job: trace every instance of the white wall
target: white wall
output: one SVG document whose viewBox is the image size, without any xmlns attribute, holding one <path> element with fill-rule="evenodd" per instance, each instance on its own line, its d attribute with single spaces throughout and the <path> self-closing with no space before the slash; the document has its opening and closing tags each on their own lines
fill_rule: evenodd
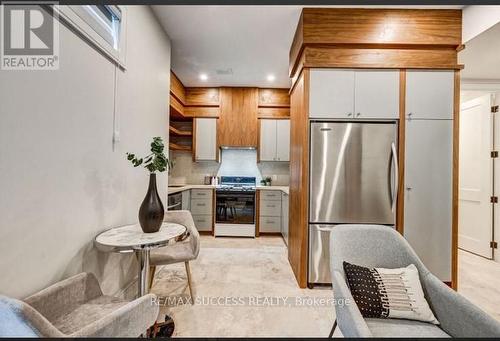
<svg viewBox="0 0 500 341">
<path fill-rule="evenodd" d="M 135 278 L 137 265 L 133 255 L 107 254 L 97 252 L 91 242 L 98 232 L 114 226 L 136 222 L 138 209 L 147 189 L 148 175 L 144 169 L 135 169 L 126 161 L 125 152 L 146 153 L 152 136 L 163 136 L 167 143 L 170 42 L 148 6 L 128 6 L 126 73 L 116 68 L 113 64 L 66 27 L 60 24 L 60 69 L 56 71 L 0 71 L 0 251 L 0 293 L 16 297 L 23 297 L 71 275 L 84 271 L 94 272 L 98 277 L 106 293 L 117 293 Z M 121 141 L 112 147 L 114 100 Z M 159 192 L 164 200 L 166 196 L 167 176 L 163 174 L 159 178 Z M 117 89 L 115 98 L 115 72 L 117 72 Z"/>
<path fill-rule="evenodd" d="M 465 6 L 462 13 L 463 18 L 462 27 L 462 42 L 465 43 L 467 42 L 496 24 L 496 23 L 500 22 L 500 6 L 486 6 L 472 5 L 470 6 Z"/>
</svg>

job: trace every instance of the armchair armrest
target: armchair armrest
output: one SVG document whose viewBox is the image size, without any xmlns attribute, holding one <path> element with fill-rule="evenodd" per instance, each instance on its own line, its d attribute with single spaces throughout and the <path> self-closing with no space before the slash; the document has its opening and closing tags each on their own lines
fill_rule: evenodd
<svg viewBox="0 0 500 341">
<path fill-rule="evenodd" d="M 338 271 L 334 270 L 332 274 L 332 283 L 335 301 L 343 300 L 343 305 L 336 304 L 335 306 L 337 322 L 340 329 L 344 337 L 371 337 L 372 335 L 354 300 L 342 274 Z"/>
<path fill-rule="evenodd" d="M 46 288 L 37 293 L 27 297 L 24 301 L 36 310 L 48 320 L 53 321 L 76 305 L 81 304 L 91 299 L 102 296 L 102 292 L 95 276 L 89 273 L 81 273 Z"/>
<path fill-rule="evenodd" d="M 476 306 L 450 288 L 429 272 L 424 278 L 426 293 L 430 304 L 443 330 L 454 337 L 500 337 L 500 323 L 491 317 Z"/>
<path fill-rule="evenodd" d="M 138 337 L 154 324 L 158 316 L 159 311 L 159 307 L 156 303 L 156 295 L 152 294 L 148 294 L 130 302 L 102 318 L 88 325 L 71 335 L 71 337 Z"/>
</svg>

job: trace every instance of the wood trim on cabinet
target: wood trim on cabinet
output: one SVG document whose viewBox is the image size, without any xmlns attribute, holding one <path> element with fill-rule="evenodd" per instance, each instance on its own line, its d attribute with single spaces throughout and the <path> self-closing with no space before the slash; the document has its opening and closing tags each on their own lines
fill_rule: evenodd
<svg viewBox="0 0 500 341">
<path fill-rule="evenodd" d="M 290 187 L 289 202 L 290 208 L 288 258 L 300 288 L 305 288 L 307 283 L 308 215 L 308 204 L 309 138 L 308 110 L 309 104 L 309 69 L 305 68 L 301 73 L 291 93 L 291 134 L 290 141 L 291 145 L 290 152 Z"/>
<path fill-rule="evenodd" d="M 260 236 L 260 192 L 262 191 L 258 190 L 256 191 L 255 210 L 255 236 L 258 237 Z"/>
<path fill-rule="evenodd" d="M 303 8 L 291 47 L 289 57 L 289 71 L 292 78 L 300 69 L 299 65 L 305 49 L 323 47 L 335 47 L 346 46 L 346 50 L 353 50 L 357 44 L 357 49 L 363 49 L 365 54 L 375 47 L 379 49 L 391 49 L 396 51 L 413 50 L 449 49 L 455 51 L 462 43 L 462 15 L 461 10 L 425 9 L 376 9 L 344 8 Z M 397 65 L 394 68 L 408 68 L 411 66 Z M 317 66 L 305 63 L 307 67 Z"/>
<path fill-rule="evenodd" d="M 452 278 L 452 288 L 457 291 L 458 287 L 458 223 L 459 215 L 458 217 L 459 203 L 459 140 L 460 118 L 460 71 L 456 70 L 454 74 L 454 97 L 453 120 L 453 163 L 452 186 L 452 262 L 451 266 Z"/>
<path fill-rule="evenodd" d="M 263 107 L 259 107 L 258 110 L 258 118 L 278 119 L 282 119 L 289 118 L 290 116 L 290 109 L 289 107 L 285 108 L 277 108 Z"/>
<path fill-rule="evenodd" d="M 186 95 L 185 106 L 203 106 L 205 107 L 216 106 L 216 107 L 220 105 L 220 92 L 219 88 L 195 87 L 186 88 Z"/>
<path fill-rule="evenodd" d="M 208 107 L 192 106 L 188 106 L 184 108 L 184 112 L 186 117 L 195 117 L 216 118 L 220 117 L 220 107 Z"/>
<path fill-rule="evenodd" d="M 462 68 L 457 62 L 457 53 L 454 48 L 446 49 L 403 49 L 383 48 L 379 46 L 375 48 L 355 47 L 307 46 L 303 50 L 304 60 L 304 67 L 320 67 L 377 68 L 430 68 L 455 69 Z"/>
<path fill-rule="evenodd" d="M 399 105 L 399 119 L 398 136 L 399 134 L 398 143 L 398 166 L 399 170 L 398 181 L 399 186 L 398 189 L 398 196 L 396 216 L 396 227 L 397 231 L 404 235 L 404 206 L 405 192 L 404 187 L 405 176 L 404 178 L 405 170 L 405 138 L 406 116 L 406 70 L 400 70 Z"/>
<path fill-rule="evenodd" d="M 259 88 L 258 91 L 259 100 L 258 101 L 258 107 L 284 108 L 289 108 L 290 104 L 289 89 L 281 88 Z"/>
</svg>

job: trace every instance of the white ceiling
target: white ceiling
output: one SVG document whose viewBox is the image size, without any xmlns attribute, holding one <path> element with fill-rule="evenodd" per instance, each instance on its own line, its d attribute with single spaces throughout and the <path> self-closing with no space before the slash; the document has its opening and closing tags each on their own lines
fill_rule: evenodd
<svg viewBox="0 0 500 341">
<path fill-rule="evenodd" d="M 465 49 L 459 53 L 459 63 L 464 64 L 465 68 L 461 73 L 461 78 L 464 80 L 472 80 L 485 81 L 500 82 L 500 24 L 497 24 L 466 43 Z"/>
<path fill-rule="evenodd" d="M 172 46 L 172 69 L 185 86 L 230 86 L 289 87 L 290 81 L 288 74 L 288 57 L 290 47 L 300 15 L 303 6 L 175 6 L 157 5 L 152 8 L 171 40 Z M 358 7 L 460 8 L 464 6 L 326 6 L 330 7 Z M 216 70 L 227 70 L 232 69 L 232 74 L 218 75 Z M 198 78 L 201 73 L 208 74 L 208 80 L 202 81 Z M 265 78 L 272 73 L 276 78 L 274 82 L 270 82 Z"/>
</svg>

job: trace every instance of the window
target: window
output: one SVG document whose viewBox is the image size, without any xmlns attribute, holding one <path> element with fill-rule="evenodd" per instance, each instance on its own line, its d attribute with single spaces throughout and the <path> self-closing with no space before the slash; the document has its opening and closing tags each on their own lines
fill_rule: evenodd
<svg viewBox="0 0 500 341">
<path fill-rule="evenodd" d="M 67 22 L 68 22 L 102 51 L 114 60 L 119 63 L 120 66 L 124 68 L 124 62 L 125 30 L 124 28 L 126 15 L 125 10 L 122 6 L 106 5 L 82 5 L 80 6 L 60 6 L 60 13 Z"/>
</svg>

